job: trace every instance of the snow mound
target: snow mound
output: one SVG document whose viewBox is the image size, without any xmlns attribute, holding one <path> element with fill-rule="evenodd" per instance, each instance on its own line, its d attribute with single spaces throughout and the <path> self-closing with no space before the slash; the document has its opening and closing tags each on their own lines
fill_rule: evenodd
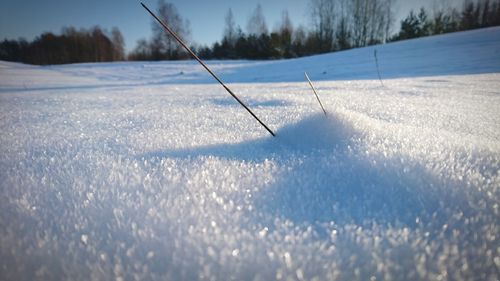
<svg viewBox="0 0 500 281">
<path fill-rule="evenodd" d="M 318 114 L 305 118 L 298 123 L 284 127 L 277 131 L 277 141 L 285 144 L 296 150 L 305 151 L 318 150 L 323 149 L 330 150 L 340 146 L 347 146 L 353 137 L 354 132 L 352 127 L 343 120 L 339 119 L 340 117 L 335 114 L 330 113 L 328 116 L 322 114 Z"/>
</svg>

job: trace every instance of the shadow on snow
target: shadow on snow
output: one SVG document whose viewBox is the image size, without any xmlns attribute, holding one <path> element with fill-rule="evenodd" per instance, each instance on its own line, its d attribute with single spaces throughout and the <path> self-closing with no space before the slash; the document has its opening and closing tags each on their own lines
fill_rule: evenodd
<svg viewBox="0 0 500 281">
<path fill-rule="evenodd" d="M 363 150 L 361 142 L 362 134 L 338 116 L 330 115 L 327 119 L 323 115 L 318 114 L 278 130 L 276 138 L 264 138 L 236 144 L 225 144 L 191 148 L 180 150 L 152 152 L 139 157 L 144 159 L 159 158 L 185 158 L 213 156 L 225 159 L 260 163 L 266 160 L 273 160 L 280 168 L 274 181 L 254 195 L 255 214 L 273 214 L 259 218 L 260 222 L 271 225 L 274 216 L 290 220 L 297 224 L 317 224 L 333 222 L 339 225 L 354 223 L 363 225 L 375 222 L 381 224 L 402 224 L 408 227 L 415 227 L 418 221 L 439 220 L 435 215 L 440 207 L 444 194 L 436 194 L 436 190 L 445 190 L 435 186 L 443 185 L 419 164 L 404 160 L 402 165 L 401 158 L 395 159 L 374 155 L 367 156 Z"/>
</svg>

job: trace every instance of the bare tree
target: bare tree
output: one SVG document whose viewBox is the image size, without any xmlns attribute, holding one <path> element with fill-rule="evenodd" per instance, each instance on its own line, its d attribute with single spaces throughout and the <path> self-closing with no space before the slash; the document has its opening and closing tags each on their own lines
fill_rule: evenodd
<svg viewBox="0 0 500 281">
<path fill-rule="evenodd" d="M 384 25 L 384 43 L 388 41 L 391 35 L 393 25 L 395 20 L 394 13 L 394 4 L 395 0 L 385 0 L 384 5 L 385 14 Z"/>
<path fill-rule="evenodd" d="M 151 59 L 151 49 L 150 45 L 146 39 L 140 39 L 137 41 L 137 45 L 133 51 L 129 54 L 128 59 L 131 60 L 147 60 Z"/>
<path fill-rule="evenodd" d="M 387 17 L 386 6 L 385 4 L 386 0 L 373 0 L 369 2 L 369 29 L 368 34 L 369 38 L 368 43 L 369 45 L 376 44 L 383 42 L 385 38 L 385 34 Z"/>
<path fill-rule="evenodd" d="M 288 10 L 282 10 L 282 17 L 278 29 L 274 34 L 278 34 L 279 42 L 279 47 L 281 52 L 280 56 L 287 58 L 293 57 L 295 55 L 292 50 L 293 48 L 292 44 L 293 26 L 292 22 L 289 16 Z"/>
<path fill-rule="evenodd" d="M 258 4 L 248 21 L 247 26 L 247 31 L 249 35 L 254 35 L 259 36 L 263 34 L 267 34 L 268 30 L 265 18 L 263 14 L 263 10 L 261 5 L 259 4 Z"/>
<path fill-rule="evenodd" d="M 305 28 L 303 25 L 299 25 L 298 27 L 294 29 L 294 31 L 292 35 L 292 42 L 294 51 L 297 56 L 302 56 L 306 54 L 305 46 L 307 38 L 307 33 Z"/>
<path fill-rule="evenodd" d="M 113 59 L 113 60 L 117 61 L 118 60 L 124 60 L 125 58 L 125 54 L 124 45 L 125 45 L 123 36 L 119 29 L 117 27 L 113 27 L 111 34 L 112 36 L 111 40 L 112 40 L 114 50 Z"/>
<path fill-rule="evenodd" d="M 335 0 L 311 0 L 311 14 L 314 27 L 314 31 L 316 34 L 319 46 L 320 52 L 328 52 L 333 50 L 335 21 Z"/>
<path fill-rule="evenodd" d="M 360 47 L 381 42 L 383 42 L 387 34 L 388 27 L 391 23 L 387 16 L 391 14 L 391 11 L 387 12 L 386 4 L 383 3 L 384 0 L 353 0 L 352 10 L 353 20 L 352 30 L 353 38 L 353 45 L 356 47 Z"/>
<path fill-rule="evenodd" d="M 352 43 L 352 33 L 351 28 L 352 20 L 352 16 L 351 12 L 352 8 L 352 0 L 340 0 L 340 7 L 338 10 L 338 16 L 337 14 L 338 21 L 336 29 L 336 34 L 335 36 L 338 49 L 342 50 L 350 48 Z"/>
<path fill-rule="evenodd" d="M 156 22 L 152 22 L 153 32 L 153 36 L 151 44 L 151 52 L 154 60 L 167 59 L 179 59 L 186 55 L 184 51 L 178 44 L 172 36 L 164 31 L 160 25 Z M 158 0 L 158 17 L 167 23 L 172 30 L 180 36 L 183 41 L 188 41 L 190 33 L 189 21 L 184 21 L 178 12 L 174 4 L 165 2 L 165 0 Z"/>
<path fill-rule="evenodd" d="M 280 31 L 290 33 L 290 35 L 293 31 L 293 25 L 291 19 L 290 20 L 288 9 L 287 11 L 286 9 L 282 11 L 282 16 L 280 26 Z"/>
<path fill-rule="evenodd" d="M 481 27 L 486 27 L 490 25 L 489 18 L 490 8 L 490 4 L 489 0 L 483 0 L 478 3 L 479 4 L 481 5 L 481 12 L 480 10 L 481 16 Z"/>
<path fill-rule="evenodd" d="M 236 42 L 237 38 L 236 26 L 232 10 L 230 7 L 225 18 L 225 22 L 224 37 L 231 46 L 234 46 Z"/>
<path fill-rule="evenodd" d="M 94 52 L 94 56 L 93 60 L 96 62 L 109 61 L 113 61 L 113 48 L 111 40 L 106 36 L 104 32 L 99 26 L 94 26 L 91 31 L 91 35 L 95 41 L 95 45 L 93 46 Z"/>
</svg>

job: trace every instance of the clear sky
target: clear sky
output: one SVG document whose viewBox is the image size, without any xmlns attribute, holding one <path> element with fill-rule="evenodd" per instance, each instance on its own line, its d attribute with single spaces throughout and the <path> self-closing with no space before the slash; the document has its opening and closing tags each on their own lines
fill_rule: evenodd
<svg viewBox="0 0 500 281">
<path fill-rule="evenodd" d="M 137 39 L 150 37 L 152 19 L 140 5 L 140 1 L 136 0 L 0 0 L 0 40 L 23 38 L 31 40 L 42 33 L 47 31 L 59 33 L 63 26 L 72 26 L 78 28 L 87 28 L 97 25 L 109 30 L 115 26 L 119 28 L 125 37 L 127 50 L 131 50 L 135 47 Z M 283 10 L 287 9 L 295 26 L 302 24 L 307 27 L 309 23 L 309 0 L 271 0 L 265 1 L 247 0 L 166 0 L 175 5 L 184 19 L 188 19 L 191 23 L 192 39 L 197 43 L 210 45 L 214 42 L 221 39 L 224 26 L 224 19 L 228 9 L 232 9 L 237 24 L 245 30 L 247 21 L 251 13 L 257 4 L 261 3 L 269 29 L 272 29 L 280 19 Z M 396 0 L 395 10 L 398 20 L 408 14 L 410 9 L 418 9 L 421 5 L 431 9 L 435 3 L 448 2 L 452 5 L 459 5 L 464 0 Z M 156 9 L 157 0 L 144 0 L 142 1 L 152 9 Z"/>
</svg>

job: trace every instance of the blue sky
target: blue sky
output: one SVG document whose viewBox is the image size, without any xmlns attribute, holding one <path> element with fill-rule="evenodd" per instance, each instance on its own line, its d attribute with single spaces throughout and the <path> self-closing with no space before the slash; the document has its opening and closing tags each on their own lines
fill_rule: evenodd
<svg viewBox="0 0 500 281">
<path fill-rule="evenodd" d="M 119 28 L 125 37 L 127 50 L 133 49 L 140 38 L 149 38 L 151 33 L 151 18 L 140 5 L 140 1 L 134 0 L 0 0 L 0 41 L 6 38 L 15 39 L 22 37 L 31 40 L 42 33 L 47 31 L 59 33 L 63 26 L 73 26 L 77 28 L 87 28 L 98 25 L 109 30 L 115 26 Z M 210 45 L 222 37 L 225 15 L 228 9 L 232 9 L 236 21 L 244 30 L 250 14 L 259 2 L 262 6 L 269 27 L 271 30 L 280 19 L 283 10 L 287 9 L 295 26 L 303 23 L 306 27 L 309 23 L 309 0 L 270 0 L 266 1 L 242 0 L 172 0 L 168 1 L 175 4 L 183 18 L 187 19 L 191 22 L 192 39 L 198 43 Z M 410 9 L 417 9 L 421 6 L 432 8 L 434 2 L 444 2 L 437 0 L 396 0 L 395 12 L 398 17 L 402 17 L 408 13 Z M 152 9 L 156 8 L 157 0 L 144 0 L 143 2 Z M 459 5 L 463 0 L 443 0 L 453 5 Z"/>
</svg>

